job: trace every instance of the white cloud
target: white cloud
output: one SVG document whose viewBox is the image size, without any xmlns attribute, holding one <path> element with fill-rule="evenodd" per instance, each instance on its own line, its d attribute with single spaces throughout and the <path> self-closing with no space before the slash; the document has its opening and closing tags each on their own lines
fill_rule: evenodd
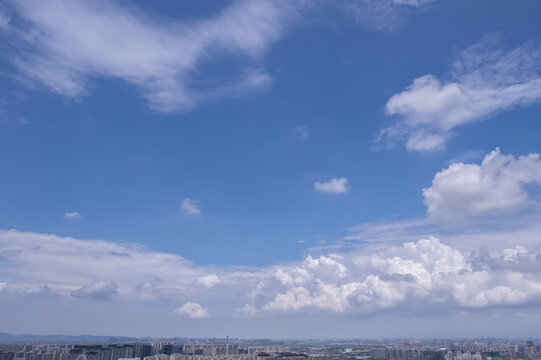
<svg viewBox="0 0 541 360">
<path fill-rule="evenodd" d="M 0 257 L 7 257 L 10 262 L 0 261 L 0 271 L 3 275 L 3 279 L 13 291 L 33 286 L 46 285 L 54 292 L 60 295 L 84 295 L 100 289 L 109 294 L 114 290 L 112 284 L 118 284 L 118 296 L 144 299 L 157 298 L 181 298 L 194 293 L 193 283 L 208 271 L 201 267 L 195 266 L 178 255 L 152 251 L 142 246 L 97 240 L 81 240 L 68 237 L 60 237 L 52 235 L 11 230 L 9 231 L 0 231 Z M 103 282 L 103 279 L 111 279 L 111 282 Z"/>
<path fill-rule="evenodd" d="M 118 288 L 117 284 L 113 281 L 109 280 L 110 281 L 102 281 L 82 286 L 81 288 L 71 291 L 70 295 L 74 297 L 91 299 L 96 300 L 111 300 L 113 296 L 118 294 L 117 288 Z"/>
<path fill-rule="evenodd" d="M 65 219 L 66 218 L 73 219 L 80 219 L 81 217 L 81 215 L 77 212 L 68 212 L 64 214 Z"/>
<path fill-rule="evenodd" d="M 395 125 L 382 130 L 376 142 L 404 140 L 409 151 L 433 151 L 443 149 L 452 134 L 452 130 L 465 124 L 482 120 L 494 115 L 501 111 L 508 111 L 521 106 L 526 106 L 541 101 L 541 73 L 539 65 L 541 58 L 541 47 L 531 42 L 507 51 L 500 50 L 497 37 L 488 36 L 480 42 L 463 51 L 454 65 L 453 77 L 449 80 L 443 81 L 431 74 L 419 77 L 403 91 L 392 96 L 386 104 L 386 110 L 389 115 L 397 115 L 401 118 Z"/>
<path fill-rule="evenodd" d="M 182 211 L 186 214 L 189 215 L 199 215 L 201 212 L 199 208 L 199 200 L 195 200 L 188 198 L 184 198 L 186 199 L 183 199 L 180 206 Z"/>
<path fill-rule="evenodd" d="M 269 280 L 266 287 L 258 287 L 267 300 L 258 306 L 253 301 L 246 304 L 253 314 L 270 311 L 288 313 L 322 311 L 334 313 L 352 312 L 366 314 L 414 306 L 418 313 L 422 313 L 423 306 L 430 308 L 436 306 L 460 308 L 481 308 L 532 303 L 541 297 L 541 282 L 539 276 L 541 269 L 538 252 L 531 252 L 525 248 L 503 250 L 500 258 L 512 258 L 511 262 L 500 261 L 498 257 L 489 255 L 482 257 L 475 254 L 469 256 L 457 249 L 443 243 L 434 236 L 414 242 L 410 242 L 369 251 L 365 250 L 343 253 L 340 266 L 344 268 L 341 276 L 332 275 L 335 269 L 329 268 L 322 272 L 314 272 L 305 261 L 303 267 L 278 267 L 273 278 L 279 280 L 279 286 L 273 286 Z M 299 278 L 299 270 L 305 270 L 305 274 Z M 518 265 L 513 254 L 521 254 L 515 258 L 522 265 Z"/>
<path fill-rule="evenodd" d="M 197 280 L 197 284 L 206 288 L 209 289 L 221 284 L 222 282 L 220 278 L 215 274 L 213 273 L 214 274 L 210 274 L 203 276 L 199 277 Z"/>
<path fill-rule="evenodd" d="M 13 126 L 21 126 L 28 125 L 31 123 L 23 117 L 17 116 L 18 117 L 14 117 L 8 116 L 4 111 L 3 113 L 0 109 L 0 124 L 4 125 Z"/>
<path fill-rule="evenodd" d="M 407 19 L 409 13 L 413 10 L 429 3 L 432 0 L 344 0 L 335 2 L 343 11 L 344 15 L 353 19 L 361 26 L 367 30 L 388 32 L 393 30 Z"/>
<path fill-rule="evenodd" d="M 4 30 L 9 28 L 10 19 L 0 8 L 0 30 Z"/>
<path fill-rule="evenodd" d="M 3 276 L 0 286 L 0 297 L 30 297 L 49 296 L 55 301 L 68 296 L 99 300 L 116 299 L 107 305 L 113 307 L 127 301 L 141 309 L 160 300 L 160 307 L 178 300 L 189 303 L 175 311 L 181 315 L 199 317 L 209 312 L 196 304 L 207 301 L 219 301 L 221 308 L 217 311 L 246 316 L 270 316 L 274 313 L 328 312 L 364 315 L 403 310 L 422 314 L 425 308 L 439 308 L 444 311 L 498 307 L 530 306 L 541 298 L 541 248 L 539 244 L 540 222 L 533 218 L 528 224 L 505 229 L 493 228 L 474 232 L 444 233 L 445 243 L 434 237 L 420 237 L 428 229 L 413 221 L 387 224 L 389 234 L 385 235 L 385 224 L 376 224 L 372 232 L 367 225 L 350 229 L 365 235 L 351 236 L 346 244 L 337 243 L 332 249 L 309 249 L 311 254 L 298 261 L 256 268 L 239 268 L 225 267 L 209 269 L 191 263 L 177 255 L 152 251 L 142 246 L 98 240 L 83 240 L 29 232 L 0 231 L 0 272 Z M 400 232 L 420 240 L 388 243 L 389 238 L 400 238 Z M 375 243 L 353 240 L 374 235 Z"/>
<path fill-rule="evenodd" d="M 0 4 L 0 31 L 4 30 L 8 30 L 10 27 L 11 17 L 6 7 L 2 4 Z"/>
<path fill-rule="evenodd" d="M 366 243 L 372 242 L 375 243 L 400 242 L 417 240 L 421 235 L 434 230 L 427 227 L 430 225 L 425 219 L 406 219 L 406 220 L 374 222 L 372 223 L 364 223 L 360 225 L 352 227 L 348 229 L 349 234 L 342 238 L 347 241 L 352 240 L 362 241 Z"/>
<path fill-rule="evenodd" d="M 309 270 L 314 273 L 320 273 L 324 276 L 331 276 L 335 278 L 344 278 L 347 274 L 348 271 L 346 267 L 339 262 L 330 255 L 328 256 L 320 256 L 314 259 L 310 255 L 305 258 L 303 263 L 303 267 Z"/>
<path fill-rule="evenodd" d="M 3 295 L 27 296 L 38 297 L 55 295 L 54 293 L 48 285 L 28 284 L 24 286 L 13 286 L 4 281 L 3 283 L 0 283 L 0 295 L 5 294 Z"/>
<path fill-rule="evenodd" d="M 510 261 L 515 263 L 519 263 L 519 261 L 524 255 L 528 253 L 528 251 L 522 246 L 515 246 L 514 248 L 510 248 L 504 249 L 503 254 L 502 256 L 505 261 Z"/>
<path fill-rule="evenodd" d="M 294 132 L 298 134 L 301 138 L 306 138 L 310 135 L 310 131 L 309 128 L 303 125 L 296 125 L 293 129 Z"/>
<path fill-rule="evenodd" d="M 510 155 L 502 155 L 498 147 L 485 157 L 480 165 L 475 164 L 453 163 L 447 168 L 436 174 L 430 187 L 423 189 L 424 202 L 427 207 L 427 214 L 429 218 L 441 222 L 453 223 L 479 217 L 501 214 L 507 214 L 527 206 L 530 202 L 525 186 L 532 184 L 541 185 L 541 162 L 539 154 L 530 154 L 526 156 L 521 156 L 517 159 Z"/>
<path fill-rule="evenodd" d="M 287 268 L 279 267 L 274 273 L 274 278 L 278 280 L 283 285 L 287 286 L 304 284 L 313 280 L 316 276 L 318 279 L 329 280 L 334 280 L 344 278 L 348 272 L 347 268 L 338 261 L 329 256 L 322 255 L 316 258 L 308 255 L 299 267 Z"/>
<path fill-rule="evenodd" d="M 326 182 L 315 182 L 313 186 L 315 190 L 328 193 L 341 194 L 347 192 L 349 189 L 348 183 L 348 179 L 341 177 L 343 178 L 333 178 Z"/>
<path fill-rule="evenodd" d="M 182 22 L 151 18 L 148 14 L 121 6 L 111 1 L 97 2 L 55 0 L 46 2 L 38 1 L 12 2 L 13 7 L 25 24 L 26 28 L 19 29 L 19 40 L 26 43 L 14 62 L 26 76 L 40 82 L 54 92 L 74 98 L 86 95 L 94 78 L 121 79 L 138 88 L 151 107 L 161 112 L 176 112 L 186 110 L 205 100 L 221 97 L 235 97 L 269 85 L 270 77 L 255 65 L 243 65 L 220 78 L 215 78 L 213 83 L 197 81 L 197 69 L 202 61 L 214 60 L 229 56 L 255 59 L 265 53 L 271 44 L 280 38 L 289 19 L 295 12 L 295 7 L 284 2 L 275 2 L 264 0 L 235 2 L 215 16 L 206 19 Z M 196 86 L 204 82 L 210 86 Z"/>
<path fill-rule="evenodd" d="M 152 109 L 167 113 L 186 111 L 205 101 L 243 96 L 268 88 L 273 79 L 260 65 L 260 57 L 293 26 L 303 22 L 300 17 L 311 18 L 310 9 L 325 7 L 340 8 L 343 14 L 354 19 L 362 26 L 370 30 L 389 31 L 405 19 L 408 12 L 429 2 L 418 0 L 373 0 L 326 2 L 247 0 L 234 2 L 215 15 L 200 19 L 173 20 L 155 16 L 134 7 L 121 6 L 115 1 L 86 2 L 81 0 L 23 1 L 10 0 L 12 8 L 21 21 L 13 32 L 15 37 L 12 59 L 23 75 L 43 85 L 51 91 L 72 98 L 79 98 L 89 94 L 95 79 L 122 80 L 135 87 Z M 225 60 L 236 62 L 229 71 L 209 79 L 201 68 L 203 64 Z M 0 14 L 0 26 L 8 28 L 10 17 Z"/>
<path fill-rule="evenodd" d="M 185 316 L 191 319 L 202 319 L 209 318 L 210 316 L 206 309 L 199 304 L 194 302 L 187 302 L 180 307 L 175 310 L 175 313 L 182 316 Z"/>
</svg>

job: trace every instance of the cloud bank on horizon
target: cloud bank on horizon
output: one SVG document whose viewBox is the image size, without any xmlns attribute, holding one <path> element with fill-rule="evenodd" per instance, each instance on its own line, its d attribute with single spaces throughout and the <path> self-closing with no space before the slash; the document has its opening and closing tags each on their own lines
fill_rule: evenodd
<svg viewBox="0 0 541 360">
<path fill-rule="evenodd" d="M 459 233 L 446 237 L 449 245 L 432 236 L 416 241 L 389 245 L 382 249 L 369 249 L 360 245 L 317 256 L 309 256 L 296 264 L 279 264 L 257 269 L 208 268 L 191 263 L 177 255 L 157 252 L 138 246 L 93 240 L 84 240 L 11 230 L 0 232 L 2 255 L 10 257 L 9 264 L 2 264 L 1 270 L 4 275 L 0 293 L 5 298 L 57 296 L 76 298 L 88 301 L 109 301 L 113 307 L 118 306 L 114 298 L 123 298 L 143 308 L 156 300 L 164 301 L 176 313 L 192 319 L 212 317 L 212 310 L 204 309 L 200 303 L 211 302 L 222 317 L 245 316 L 269 316 L 275 313 L 350 313 L 367 316 L 376 313 L 410 311 L 423 303 L 431 309 L 436 308 L 443 312 L 486 308 L 513 309 L 517 306 L 538 304 L 541 293 L 541 249 L 536 235 L 540 230 L 537 220 L 524 235 L 524 229 L 507 232 L 507 245 L 502 241 L 501 250 L 490 252 L 487 247 L 493 241 L 491 232 L 477 237 L 477 251 L 462 250 L 459 241 L 465 234 Z M 237 306 L 227 309 L 216 306 L 216 301 L 233 302 Z M 218 285 L 223 288 L 218 293 L 214 288 Z M 183 306 L 175 308 L 175 304 L 184 302 Z"/>
</svg>

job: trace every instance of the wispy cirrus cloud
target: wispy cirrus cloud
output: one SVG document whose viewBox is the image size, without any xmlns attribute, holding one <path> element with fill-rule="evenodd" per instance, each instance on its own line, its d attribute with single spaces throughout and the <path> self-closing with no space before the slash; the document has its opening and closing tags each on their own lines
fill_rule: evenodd
<svg viewBox="0 0 541 360">
<path fill-rule="evenodd" d="M 411 11 L 427 5 L 434 1 L 430 0 L 343 0 L 335 2 L 341 9 L 346 17 L 350 17 L 366 30 L 389 32 L 394 30 L 405 22 L 409 17 Z"/>
<path fill-rule="evenodd" d="M 201 213 L 199 206 L 200 201 L 189 198 L 186 198 L 181 201 L 180 207 L 182 212 L 187 215 L 200 215 Z"/>
<path fill-rule="evenodd" d="M 386 114 L 399 117 L 396 124 L 382 130 L 375 142 L 390 144 L 396 141 L 404 141 L 407 149 L 411 151 L 436 151 L 444 148 L 455 128 L 493 116 L 499 112 L 512 110 L 517 107 L 527 106 L 541 101 L 541 46 L 534 42 L 528 42 L 515 48 L 503 50 L 498 36 L 491 35 L 462 51 L 454 64 L 451 77 L 446 80 L 441 80 L 434 75 L 428 74 L 417 78 L 404 91 L 397 93 L 390 98 L 386 105 Z"/>
<path fill-rule="evenodd" d="M 298 124 L 292 129 L 296 134 L 302 138 L 306 138 L 310 136 L 310 129 L 306 126 Z"/>
<path fill-rule="evenodd" d="M 10 24 L 10 17 L 7 12 L 5 8 L 0 4 L 0 30 L 6 30 L 9 28 Z"/>
<path fill-rule="evenodd" d="M 235 1 L 216 14 L 203 19 L 179 20 L 160 18 L 131 7 L 122 6 L 115 1 L 107 0 L 95 2 L 56 0 L 46 2 L 34 0 L 20 2 L 12 0 L 10 8 L 18 21 L 12 27 L 7 12 L 0 13 L 0 26 L 12 34 L 10 59 L 26 79 L 42 85 L 52 92 L 74 99 L 79 99 L 91 93 L 95 80 L 121 80 L 133 86 L 150 107 L 160 112 L 169 113 L 187 111 L 206 101 L 244 96 L 266 89 L 272 84 L 272 77 L 261 65 L 261 57 L 293 27 L 308 21 L 312 9 L 323 7 L 342 9 L 342 15 L 354 18 L 364 28 L 379 31 L 389 31 L 406 18 L 409 11 L 425 5 L 429 1 L 365 0 L 353 1 L 345 0 L 334 3 L 278 0 Z M 237 64 L 219 75 L 208 76 L 201 68 L 205 64 L 220 63 L 222 60 Z"/>
<path fill-rule="evenodd" d="M 270 83 L 270 76 L 255 63 L 241 67 L 207 87 L 197 85 L 195 78 L 200 63 L 212 59 L 243 57 L 247 59 L 256 59 L 264 54 L 272 43 L 281 37 L 296 7 L 285 2 L 273 2 L 264 0 L 235 2 L 216 15 L 203 20 L 181 21 L 157 19 L 111 1 L 94 2 L 54 0 L 47 2 L 35 1 L 11 2 L 12 7 L 24 25 L 12 33 L 18 38 L 18 44 L 15 48 L 14 62 L 24 75 L 42 84 L 52 91 L 74 99 L 88 94 L 93 79 L 121 79 L 136 87 L 151 107 L 161 112 L 175 112 L 187 110 L 208 99 L 224 97 L 235 97 L 266 86 Z"/>
</svg>

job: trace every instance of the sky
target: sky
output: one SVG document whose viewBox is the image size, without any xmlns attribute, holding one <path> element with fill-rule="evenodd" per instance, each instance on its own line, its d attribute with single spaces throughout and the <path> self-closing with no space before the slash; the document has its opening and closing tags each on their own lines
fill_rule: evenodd
<svg viewBox="0 0 541 360">
<path fill-rule="evenodd" d="M 83 334 L 169 337 L 322 338 L 537 336 L 541 328 L 541 37 L 540 1 L 468 0 L 240 0 L 236 1 L 0 0 L 0 333 Z"/>
</svg>

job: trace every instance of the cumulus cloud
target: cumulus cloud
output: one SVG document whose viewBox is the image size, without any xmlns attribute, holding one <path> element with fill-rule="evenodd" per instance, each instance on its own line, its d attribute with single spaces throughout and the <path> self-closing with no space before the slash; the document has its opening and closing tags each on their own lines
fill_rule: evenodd
<svg viewBox="0 0 541 360">
<path fill-rule="evenodd" d="M 81 215 L 77 212 L 68 212 L 64 214 L 65 219 L 66 218 L 73 219 L 80 219 L 81 217 Z"/>
<path fill-rule="evenodd" d="M 313 249 L 302 260 L 256 268 L 242 268 L 226 267 L 210 269 L 189 262 L 177 255 L 154 251 L 137 245 L 96 240 L 83 240 L 29 232 L 0 231 L 0 272 L 3 276 L 0 286 L 0 300 L 5 297 L 54 295 L 54 299 L 68 296 L 98 300 L 119 299 L 110 305 L 128 301 L 145 308 L 149 301 L 170 304 L 172 300 L 186 302 L 175 311 L 180 315 L 195 318 L 208 316 L 208 311 L 199 304 L 210 299 L 218 299 L 226 307 L 225 312 L 243 316 L 271 316 L 276 313 L 290 314 L 312 312 L 362 315 L 399 311 L 422 313 L 424 308 L 438 308 L 445 312 L 467 309 L 501 308 L 539 304 L 541 296 L 541 248 L 539 244 L 540 222 L 534 218 L 529 225 L 514 229 L 440 235 L 445 241 L 432 237 L 420 237 L 427 229 L 413 222 L 409 231 L 404 221 L 395 226 L 388 224 L 390 233 L 413 231 L 407 236 L 418 236 L 415 241 L 366 243 L 362 240 L 358 246 L 334 246 L 331 250 Z M 367 226 L 350 229 L 368 234 L 384 234 L 384 224 L 377 224 L 373 232 Z M 220 291 L 214 289 L 219 283 Z"/>
<path fill-rule="evenodd" d="M 503 251 L 502 256 L 503 260 L 506 261 L 517 263 L 523 258 L 523 256 L 527 254 L 529 252 L 522 246 L 516 246 L 513 248 L 507 248 Z"/>
<path fill-rule="evenodd" d="M 283 285 L 287 286 L 303 284 L 314 279 L 315 276 L 321 279 L 341 279 L 347 275 L 347 270 L 341 263 L 329 256 L 320 256 L 316 259 L 309 255 L 304 260 L 300 267 L 295 267 L 286 271 L 286 268 L 278 268 L 274 274 L 274 277 Z"/>
<path fill-rule="evenodd" d="M 180 207 L 184 214 L 189 215 L 197 215 L 201 214 L 201 210 L 199 208 L 199 200 L 195 200 L 188 198 L 186 198 L 182 200 Z"/>
<path fill-rule="evenodd" d="M 210 316 L 206 309 L 199 304 L 194 302 L 187 302 L 180 307 L 175 309 L 175 313 L 182 316 L 185 316 L 191 319 L 202 319 L 209 318 Z"/>
<path fill-rule="evenodd" d="M 113 281 L 109 280 L 110 281 L 106 281 L 96 282 L 91 284 L 85 285 L 78 289 L 71 291 L 70 295 L 74 297 L 90 299 L 97 300 L 111 300 L 114 295 L 118 294 L 117 288 L 118 288 L 117 284 Z"/>
<path fill-rule="evenodd" d="M 333 178 L 326 182 L 315 182 L 313 186 L 316 191 L 324 192 L 326 193 L 341 194 L 347 192 L 349 189 L 348 182 L 348 178 Z"/>
<path fill-rule="evenodd" d="M 441 222 L 454 223 L 469 219 L 500 214 L 507 214 L 525 207 L 531 202 L 525 187 L 532 184 L 541 185 L 541 162 L 539 154 L 532 154 L 521 156 L 517 159 L 510 155 L 503 155 L 498 148 L 485 156 L 480 165 L 474 164 L 454 163 L 436 174 L 430 187 L 423 189 L 424 202 L 427 207 L 427 214 L 429 218 Z"/>
<path fill-rule="evenodd" d="M 199 277 L 197 280 L 197 284 L 206 288 L 209 289 L 221 284 L 222 282 L 220 278 L 215 274 L 213 273 L 214 274 L 210 274 L 203 276 Z"/>
<path fill-rule="evenodd" d="M 439 306 L 458 309 L 481 308 L 532 303 L 541 297 L 541 284 L 539 277 L 541 266 L 538 252 L 531 252 L 524 248 L 503 250 L 499 256 L 488 255 L 482 256 L 467 254 L 442 242 L 434 237 L 387 247 L 383 250 L 355 252 L 341 258 L 340 262 L 319 273 L 309 266 L 314 260 L 307 259 L 301 267 L 279 267 L 274 274 L 279 281 L 278 287 L 269 282 L 259 290 L 267 300 L 258 307 L 253 301 L 244 306 L 254 312 L 282 312 L 288 313 L 321 311 L 335 313 L 351 312 L 365 314 L 415 306 L 418 312 L 422 312 L 422 303 L 428 307 Z M 343 268 L 337 275 L 336 268 Z M 521 263 L 521 267 L 517 267 L 517 261 Z"/>
<path fill-rule="evenodd" d="M 386 104 L 387 115 L 395 115 L 400 118 L 396 124 L 381 131 L 375 142 L 405 141 L 407 149 L 411 151 L 434 151 L 444 148 L 455 128 L 493 116 L 499 112 L 512 110 L 517 107 L 528 106 L 541 100 L 541 46 L 530 41 L 516 48 L 504 51 L 500 47 L 500 42 L 497 36 L 487 36 L 481 41 L 462 51 L 454 65 L 451 78 L 447 80 L 441 80 L 433 74 L 427 74 L 416 79 L 405 90 L 392 96 Z"/>
</svg>

